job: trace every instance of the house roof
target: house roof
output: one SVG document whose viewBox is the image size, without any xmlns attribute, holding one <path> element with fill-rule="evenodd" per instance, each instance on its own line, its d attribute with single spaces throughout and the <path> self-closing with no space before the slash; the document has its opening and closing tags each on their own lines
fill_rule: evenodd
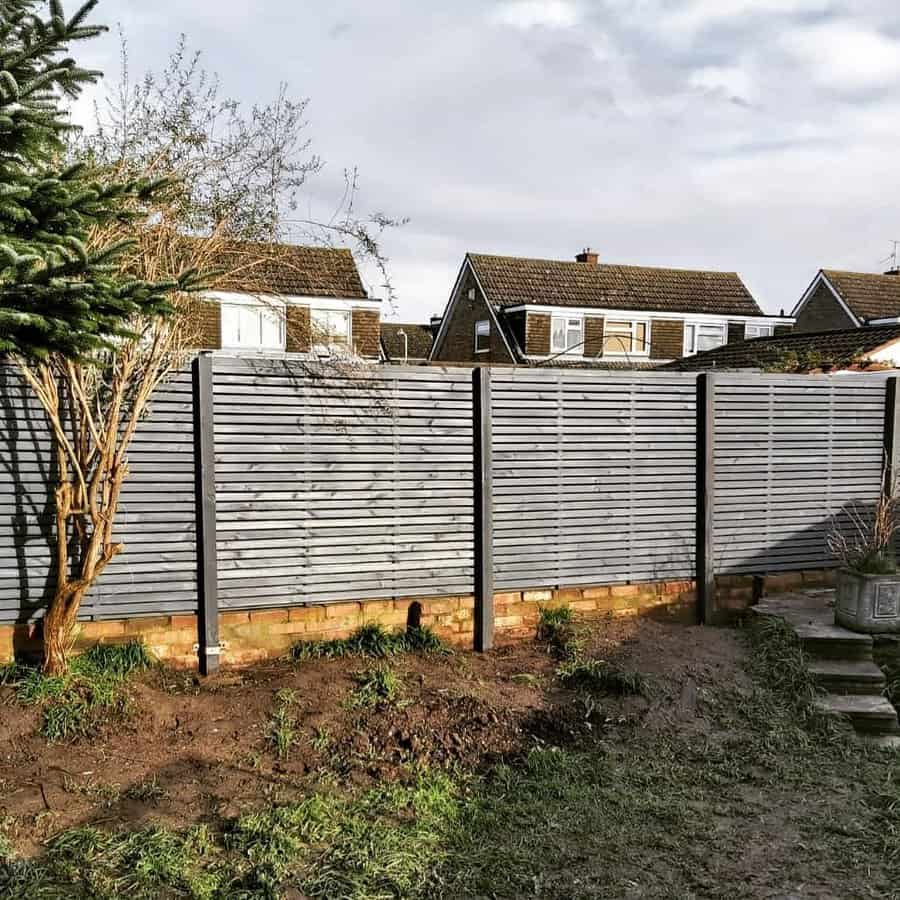
<svg viewBox="0 0 900 900">
<path fill-rule="evenodd" d="M 847 272 L 838 270 L 823 269 L 822 272 L 855 316 L 862 320 L 889 318 L 900 316 L 900 275 Z"/>
<path fill-rule="evenodd" d="M 512 257 L 470 253 L 468 257 L 489 301 L 496 306 L 504 307 L 528 304 L 568 307 L 591 307 L 647 311 L 701 313 L 725 315 L 764 316 L 763 312 L 736 273 L 588 263 Z"/>
<path fill-rule="evenodd" d="M 315 247 L 286 244 L 230 240 L 224 242 L 216 251 L 215 262 L 224 272 L 214 279 L 212 286 L 218 290 L 260 294 L 358 299 L 368 299 L 351 252 L 344 248 Z"/>
<path fill-rule="evenodd" d="M 819 367 L 824 364 L 846 369 L 854 360 L 862 358 L 879 348 L 900 339 L 900 324 L 818 332 L 780 335 L 732 343 L 660 366 L 663 369 L 676 369 L 684 371 L 718 369 L 764 369 L 782 365 L 795 357 L 801 367 Z"/>
<path fill-rule="evenodd" d="M 433 342 L 433 333 L 429 324 L 409 324 L 389 322 L 381 322 L 381 344 L 386 358 L 390 361 L 402 361 L 404 357 L 404 340 L 400 332 L 404 332 L 407 338 L 408 350 L 408 359 L 424 360 L 429 358 Z"/>
</svg>

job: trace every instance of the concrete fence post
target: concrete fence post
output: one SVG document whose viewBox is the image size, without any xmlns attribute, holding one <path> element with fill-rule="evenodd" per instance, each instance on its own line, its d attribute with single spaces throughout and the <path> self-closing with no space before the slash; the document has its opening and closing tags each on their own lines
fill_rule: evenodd
<svg viewBox="0 0 900 900">
<path fill-rule="evenodd" d="M 473 439 L 474 517 L 474 649 L 482 653 L 493 648 L 494 628 L 493 527 L 492 470 L 491 379 L 491 372 L 489 367 L 478 367 L 473 370 Z"/>
<path fill-rule="evenodd" d="M 204 675 L 214 674 L 219 668 L 218 580 L 216 542 L 216 490 L 214 430 L 212 354 L 202 352 L 192 361 L 193 410 L 196 523 L 196 545 L 198 600 L 198 655 L 200 672 Z"/>
<path fill-rule="evenodd" d="M 703 373 L 697 377 L 696 386 L 696 524 L 695 577 L 699 620 L 701 624 L 714 624 L 717 616 L 717 606 L 714 559 L 714 497 L 715 383 L 713 374 Z"/>
</svg>

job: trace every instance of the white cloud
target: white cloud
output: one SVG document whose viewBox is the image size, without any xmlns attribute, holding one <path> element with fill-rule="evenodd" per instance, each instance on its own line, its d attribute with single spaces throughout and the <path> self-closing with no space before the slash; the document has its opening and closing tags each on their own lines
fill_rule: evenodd
<svg viewBox="0 0 900 900">
<path fill-rule="evenodd" d="M 579 11 L 574 4 L 565 0 L 504 0 L 489 13 L 489 20 L 494 24 L 511 26 L 522 29 L 537 27 L 556 28 L 571 28 L 580 21 Z"/>
<path fill-rule="evenodd" d="M 669 12 L 664 11 L 659 21 L 660 31 L 664 33 L 669 30 L 690 36 L 715 25 L 744 20 L 751 16 L 779 15 L 786 16 L 801 13 L 814 13 L 826 11 L 831 4 L 826 0 L 690 0 L 678 4 L 677 9 Z"/>
<path fill-rule="evenodd" d="M 756 96 L 754 80 L 744 68 L 737 66 L 708 66 L 696 70 L 690 74 L 689 82 L 691 86 L 704 91 L 720 92 L 730 98 L 736 98 L 749 102 L 754 101 Z"/>
<path fill-rule="evenodd" d="M 861 27 L 850 21 L 835 21 L 786 33 L 781 42 L 784 49 L 796 59 L 808 67 L 812 75 L 820 84 L 846 91 L 875 88 L 888 85 L 900 79 L 900 42 L 877 31 Z"/>
</svg>

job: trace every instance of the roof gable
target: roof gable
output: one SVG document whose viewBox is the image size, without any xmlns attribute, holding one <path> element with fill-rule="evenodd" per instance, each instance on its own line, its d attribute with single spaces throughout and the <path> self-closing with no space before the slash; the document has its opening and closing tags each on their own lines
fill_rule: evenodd
<svg viewBox="0 0 900 900">
<path fill-rule="evenodd" d="M 857 318 L 863 320 L 900 317 L 900 275 L 847 272 L 839 270 L 823 269 L 822 273 L 842 300 Z"/>
<path fill-rule="evenodd" d="M 763 312 L 736 273 L 600 264 L 473 254 L 467 254 L 491 305 L 502 307 L 531 304 L 567 307 L 590 307 L 651 311 L 750 316 L 764 316 Z"/>
</svg>

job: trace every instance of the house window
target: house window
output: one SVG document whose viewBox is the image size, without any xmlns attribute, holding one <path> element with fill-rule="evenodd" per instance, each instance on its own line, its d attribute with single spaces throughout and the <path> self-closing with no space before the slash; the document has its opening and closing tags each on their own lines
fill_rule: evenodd
<svg viewBox="0 0 900 900">
<path fill-rule="evenodd" d="M 251 303 L 222 303 L 221 308 L 221 327 L 222 347 L 226 349 L 255 350 L 285 350 L 285 307 L 275 304 L 250 302 Z"/>
<path fill-rule="evenodd" d="M 723 345 L 727 342 L 727 326 L 723 324 L 686 323 L 684 333 L 684 355 L 688 356 L 700 352 L 713 349 Z"/>
<path fill-rule="evenodd" d="M 349 311 L 320 309 L 312 308 L 310 314 L 311 343 L 315 353 L 325 355 L 335 350 L 348 352 L 351 345 L 351 315 Z"/>
<path fill-rule="evenodd" d="M 478 353 L 488 352 L 490 349 L 490 324 L 489 320 L 480 320 L 475 323 L 475 352 Z"/>
<path fill-rule="evenodd" d="M 745 339 L 751 339 L 761 337 L 768 337 L 773 335 L 773 325 L 748 324 L 745 327 Z"/>
<path fill-rule="evenodd" d="M 553 316 L 551 320 L 551 353 L 582 353 L 584 325 L 582 317 Z"/>
<path fill-rule="evenodd" d="M 603 353 L 608 354 L 649 355 L 649 333 L 648 323 L 640 321 L 608 320 L 604 323 L 603 342 Z"/>
</svg>

